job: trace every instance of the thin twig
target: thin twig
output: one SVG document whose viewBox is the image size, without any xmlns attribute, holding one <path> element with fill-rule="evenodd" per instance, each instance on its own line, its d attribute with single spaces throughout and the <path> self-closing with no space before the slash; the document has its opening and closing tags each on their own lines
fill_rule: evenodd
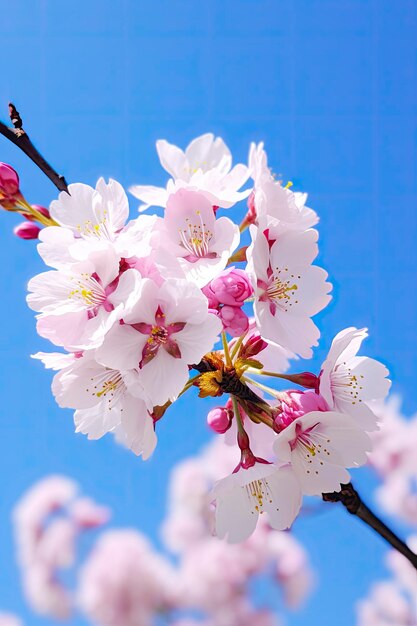
<svg viewBox="0 0 417 626">
<path fill-rule="evenodd" d="M 373 529 L 394 548 L 399 552 L 417 569 L 417 555 L 411 551 L 409 547 L 385 524 L 376 516 L 362 500 L 360 496 L 351 483 L 342 485 L 339 492 L 326 493 L 322 494 L 323 500 L 327 502 L 341 502 L 350 513 L 358 517 Z"/>
<path fill-rule="evenodd" d="M 32 143 L 23 127 L 23 123 L 19 113 L 13 104 L 9 102 L 9 114 L 13 127 L 9 127 L 0 121 L 0 133 L 24 152 L 40 169 L 52 182 L 56 186 L 59 191 L 64 191 L 68 192 L 68 187 L 64 176 L 58 174 L 42 156 Z"/>
</svg>

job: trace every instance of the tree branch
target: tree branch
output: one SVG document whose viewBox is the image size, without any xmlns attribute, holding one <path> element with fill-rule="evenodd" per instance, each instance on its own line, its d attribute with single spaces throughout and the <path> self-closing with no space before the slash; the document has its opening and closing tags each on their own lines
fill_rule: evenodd
<svg viewBox="0 0 417 626">
<path fill-rule="evenodd" d="M 59 191 L 64 191 L 68 192 L 68 187 L 64 176 L 58 174 L 42 156 L 32 143 L 23 127 L 23 123 L 20 115 L 13 104 L 9 102 L 9 116 L 14 127 L 10 128 L 0 121 L 0 133 L 24 152 L 40 169 L 52 182 L 56 186 Z"/>
<path fill-rule="evenodd" d="M 326 493 L 322 494 L 323 500 L 327 502 L 340 502 L 344 505 L 348 512 L 358 517 L 373 529 L 395 549 L 399 552 L 417 569 L 417 557 L 403 541 L 375 515 L 363 501 L 360 496 L 351 483 L 341 485 L 341 490 L 338 492 Z"/>
</svg>

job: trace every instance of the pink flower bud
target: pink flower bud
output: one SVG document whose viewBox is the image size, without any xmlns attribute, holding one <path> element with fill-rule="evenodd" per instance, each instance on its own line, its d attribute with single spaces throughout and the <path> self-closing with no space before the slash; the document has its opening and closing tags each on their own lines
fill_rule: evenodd
<svg viewBox="0 0 417 626">
<path fill-rule="evenodd" d="M 319 378 L 314 374 L 310 372 L 303 372 L 298 374 L 286 374 L 286 379 L 299 385 L 303 387 L 313 389 L 318 392 L 319 384 Z"/>
<path fill-rule="evenodd" d="M 48 209 L 40 205 L 34 204 L 32 204 L 32 207 L 39 213 L 48 218 L 50 218 L 50 213 Z M 22 215 L 26 218 L 31 221 L 33 221 L 36 219 L 32 214 L 28 213 L 23 213 Z"/>
<path fill-rule="evenodd" d="M 208 412 L 207 418 L 207 422 L 210 428 L 215 432 L 219 434 L 225 433 L 230 427 L 232 423 L 233 412 L 225 407 L 215 407 Z"/>
<path fill-rule="evenodd" d="M 13 231 L 15 235 L 22 239 L 29 240 L 33 239 L 37 239 L 41 228 L 37 224 L 28 221 L 24 221 L 16 226 Z"/>
<path fill-rule="evenodd" d="M 2 197 L 10 199 L 19 193 L 19 178 L 17 173 L 10 165 L 0 162 L 0 198 Z"/>
<path fill-rule="evenodd" d="M 278 421 L 285 427 L 292 423 L 295 419 L 313 411 L 328 411 L 329 409 L 325 399 L 320 395 L 312 391 L 290 390 L 279 394 L 279 399 L 281 403 L 281 411 L 278 417 Z"/>
<path fill-rule="evenodd" d="M 208 301 L 208 308 L 216 311 L 219 305 L 219 302 L 212 291 L 209 284 L 202 288 L 202 290 L 203 294 L 207 297 Z"/>
<path fill-rule="evenodd" d="M 238 337 L 248 330 L 249 324 L 249 320 L 247 316 L 240 307 L 224 305 L 219 312 L 219 316 L 223 324 L 223 329 L 233 337 Z"/>
<path fill-rule="evenodd" d="M 224 271 L 209 284 L 208 289 L 216 300 L 222 304 L 233 306 L 242 306 L 245 300 L 252 295 L 253 289 L 248 276 L 245 271 L 235 268 L 231 268 Z"/>
<path fill-rule="evenodd" d="M 239 355 L 243 358 L 250 358 L 258 354 L 268 346 L 268 343 L 264 340 L 262 338 L 258 333 L 254 333 L 242 347 Z"/>
</svg>

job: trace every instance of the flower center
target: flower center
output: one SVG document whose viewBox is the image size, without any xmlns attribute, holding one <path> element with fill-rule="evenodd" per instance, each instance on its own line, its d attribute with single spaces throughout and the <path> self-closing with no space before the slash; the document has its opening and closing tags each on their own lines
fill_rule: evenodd
<svg viewBox="0 0 417 626">
<path fill-rule="evenodd" d="M 333 395 L 337 395 L 340 399 L 353 404 L 362 403 L 362 399 L 360 397 L 363 386 L 363 382 L 364 376 L 352 374 L 352 370 L 344 363 L 337 366 L 332 373 L 331 378 L 331 387 Z"/>
<path fill-rule="evenodd" d="M 298 286 L 294 279 L 300 279 L 300 276 L 296 276 L 292 274 L 288 277 L 288 268 L 281 270 L 277 268 L 271 276 L 266 292 L 268 299 L 271 301 L 282 310 L 286 312 L 293 304 L 291 300 L 298 288 Z M 297 304 L 297 299 L 293 303 Z"/>
<path fill-rule="evenodd" d="M 79 236 L 87 238 L 91 237 L 99 239 L 104 239 L 113 240 L 112 232 L 108 227 L 108 213 L 105 208 L 102 212 L 102 217 L 97 219 L 97 221 L 87 220 L 82 224 L 78 224 L 76 228 Z"/>
<path fill-rule="evenodd" d="M 267 480 L 265 479 L 261 479 L 255 480 L 246 485 L 245 488 L 248 498 L 251 504 L 252 514 L 257 513 L 262 514 L 265 500 L 267 500 L 272 504 L 271 493 Z"/>
<path fill-rule="evenodd" d="M 69 298 L 80 301 L 88 307 L 86 308 L 94 308 L 101 305 L 106 299 L 106 293 L 99 281 L 98 276 L 86 274 L 82 274 L 72 279 L 75 284 L 75 288 L 70 291 L 68 295 Z"/>
<path fill-rule="evenodd" d="M 102 401 L 106 402 L 108 410 L 112 409 L 114 405 L 126 391 L 126 388 L 120 372 L 116 370 L 104 369 L 103 371 L 90 378 L 87 384 L 86 392 L 96 397 Z"/>
<path fill-rule="evenodd" d="M 302 458 L 304 467 L 307 474 L 311 474 L 313 470 L 316 475 L 320 474 L 317 467 L 323 465 L 330 455 L 330 451 L 326 446 L 332 441 L 317 430 L 318 423 L 304 430 L 301 424 L 296 424 L 295 435 L 294 439 L 288 442 L 292 451 L 297 451 Z"/>
<path fill-rule="evenodd" d="M 185 249 L 188 254 L 184 258 L 190 262 L 195 262 L 203 258 L 216 258 L 217 254 L 209 251 L 210 243 L 213 237 L 213 234 L 202 219 L 201 213 L 198 209 L 195 213 L 197 218 L 193 221 L 189 218 L 186 218 L 186 227 L 178 229 L 179 237 L 179 245 Z"/>
<path fill-rule="evenodd" d="M 155 314 L 155 324 L 139 323 L 131 324 L 131 327 L 143 334 L 148 336 L 147 340 L 142 352 L 142 357 L 139 366 L 141 368 L 152 360 L 158 353 L 159 348 L 162 346 L 168 354 L 175 358 L 181 358 L 181 352 L 177 342 L 172 335 L 183 330 L 186 324 L 185 322 L 179 322 L 166 324 L 165 315 L 159 305 Z"/>
</svg>

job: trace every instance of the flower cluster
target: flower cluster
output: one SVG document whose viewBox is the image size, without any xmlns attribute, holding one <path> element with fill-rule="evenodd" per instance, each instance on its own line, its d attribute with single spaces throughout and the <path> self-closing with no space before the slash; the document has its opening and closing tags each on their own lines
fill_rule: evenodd
<svg viewBox="0 0 417 626">
<path fill-rule="evenodd" d="M 58 371 L 51 386 L 59 406 L 75 409 L 76 429 L 94 440 L 109 432 L 136 453 L 148 459 L 157 444 L 155 427 L 173 401 L 195 385 L 201 397 L 229 395 L 226 404 L 209 413 L 208 422 L 217 433 L 224 433 L 237 455 L 234 471 L 214 485 L 211 498 L 216 502 L 216 533 L 232 542 L 243 541 L 254 531 L 260 514 L 265 512 L 273 529 L 288 529 L 298 513 L 303 496 L 336 490 L 349 479 L 348 468 L 365 464 L 370 446 L 369 432 L 376 429 L 377 420 L 371 403 L 384 398 L 389 388 L 386 367 L 372 359 L 356 355 L 367 331 L 349 328 L 338 333 L 318 375 L 308 372 L 285 374 L 290 359 L 310 358 L 321 334 L 312 319 L 330 300 L 327 271 L 314 264 L 318 251 L 317 214 L 306 205 L 307 196 L 276 180 L 269 169 L 263 144 L 250 146 L 248 165 L 232 165 L 232 157 L 223 140 L 207 133 L 191 142 L 185 151 L 163 140 L 156 143 L 161 164 L 170 175 L 166 187 L 136 186 L 129 191 L 142 201 L 140 215 L 129 221 L 128 199 L 119 182 L 99 180 L 95 188 L 81 183 L 72 184 L 51 204 L 39 235 L 39 254 L 50 269 L 29 281 L 28 305 L 37 313 L 37 331 L 66 352 L 36 354 L 46 366 Z M 9 189 L 5 175 L 4 193 L 8 206 L 29 207 L 17 187 Z M 290 381 L 295 388 L 278 391 L 260 381 L 259 376 Z M 151 206 L 163 207 L 162 216 L 141 212 Z M 236 220 L 241 202 L 247 203 L 240 226 Z"/>
<path fill-rule="evenodd" d="M 35 614 L 65 621 L 71 620 L 77 610 L 88 623 L 104 626 L 151 626 L 160 622 L 161 618 L 177 626 L 188 624 L 195 626 L 248 626 L 254 623 L 269 626 L 277 626 L 274 607 L 268 605 L 256 608 L 253 602 L 251 588 L 256 577 L 266 580 L 282 593 L 284 604 L 290 608 L 298 608 L 311 590 L 313 579 L 305 550 L 289 533 L 272 531 L 267 524 L 260 525 L 254 535 L 240 546 L 224 544 L 214 538 L 211 531 L 214 513 L 205 495 L 213 481 L 221 476 L 224 469 L 233 467 L 232 449 L 219 437 L 199 455 L 183 461 L 171 475 L 171 506 L 163 527 L 163 543 L 175 558 L 175 563 L 165 554 L 157 552 L 145 535 L 134 529 L 100 529 L 83 561 L 77 546 L 80 535 L 89 529 L 99 528 L 108 520 L 109 512 L 89 499 L 79 496 L 77 484 L 64 476 L 50 476 L 31 487 L 17 505 L 13 518 L 24 592 L 28 603 Z M 11 616 L 0 614 L 0 626 L 21 624 Z"/>
</svg>

